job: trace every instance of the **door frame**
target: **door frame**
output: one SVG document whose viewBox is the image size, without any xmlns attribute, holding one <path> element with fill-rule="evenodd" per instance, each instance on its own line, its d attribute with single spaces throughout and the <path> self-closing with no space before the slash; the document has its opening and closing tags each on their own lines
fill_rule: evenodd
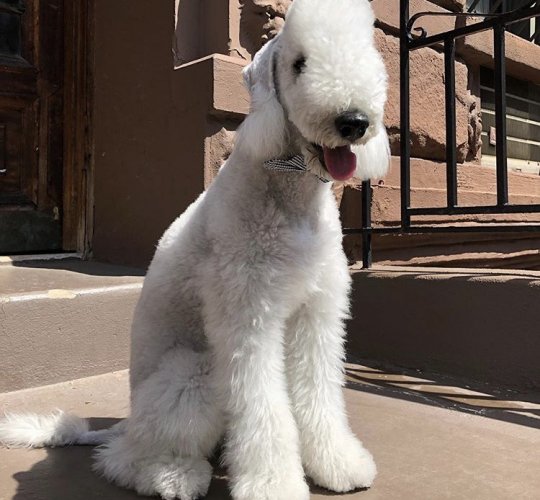
<svg viewBox="0 0 540 500">
<path fill-rule="evenodd" d="M 94 0 L 65 0 L 64 5 L 64 113 L 63 200 L 62 241 L 63 251 L 80 253 L 84 259 L 90 256 L 92 247 L 93 223 L 94 161 L 93 128 L 93 60 Z"/>
</svg>

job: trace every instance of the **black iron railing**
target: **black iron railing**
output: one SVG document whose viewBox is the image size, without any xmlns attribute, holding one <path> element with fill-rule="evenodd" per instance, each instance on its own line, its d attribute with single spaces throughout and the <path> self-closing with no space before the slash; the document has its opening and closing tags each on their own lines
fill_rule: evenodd
<svg viewBox="0 0 540 500">
<path fill-rule="evenodd" d="M 362 182 L 362 228 L 345 228 L 345 234 L 362 234 L 363 266 L 368 269 L 372 263 L 372 234 L 377 233 L 404 233 L 408 234 L 423 233 L 489 232 L 512 232 L 531 231 L 540 232 L 540 224 L 504 224 L 488 222 L 474 225 L 454 225 L 450 224 L 428 225 L 413 221 L 415 216 L 450 216 L 470 214 L 513 214 L 540 213 L 540 204 L 509 204 L 506 138 L 506 82 L 505 59 L 505 33 L 508 25 L 540 16 L 540 1 L 528 1 L 524 6 L 506 13 L 487 13 L 421 12 L 409 17 L 409 0 L 400 0 L 400 162 L 401 218 L 400 225 L 395 227 L 373 227 L 371 217 L 372 190 L 370 181 Z M 494 51 L 495 111 L 496 133 L 496 172 L 497 200 L 495 205 L 485 206 L 460 206 L 458 200 L 456 141 L 455 51 L 456 39 L 488 30 L 493 30 Z M 445 207 L 411 207 L 410 148 L 410 75 L 409 64 L 411 51 L 443 43 L 444 51 L 446 135 L 446 186 L 447 198 Z M 446 32 L 430 35 L 424 28 L 415 26 L 418 20 L 426 16 L 479 17 L 484 19 Z"/>
</svg>

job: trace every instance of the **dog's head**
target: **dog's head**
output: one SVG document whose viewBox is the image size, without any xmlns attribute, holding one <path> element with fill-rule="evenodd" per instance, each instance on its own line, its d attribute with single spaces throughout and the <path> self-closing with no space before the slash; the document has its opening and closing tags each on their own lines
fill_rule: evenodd
<svg viewBox="0 0 540 500">
<path fill-rule="evenodd" d="M 283 30 L 276 38 L 264 46 L 244 72 L 245 82 L 251 94 L 252 102 L 250 117 L 243 130 L 248 135 L 254 154 L 268 158 L 279 156 L 291 150 L 303 153 L 309 167 L 318 175 L 341 182 L 355 175 L 364 179 L 383 176 L 387 169 L 389 157 L 388 141 L 383 123 L 384 107 L 386 99 L 387 76 L 383 61 L 374 44 L 373 33 L 374 16 L 368 0 L 295 0 L 289 10 Z"/>
</svg>

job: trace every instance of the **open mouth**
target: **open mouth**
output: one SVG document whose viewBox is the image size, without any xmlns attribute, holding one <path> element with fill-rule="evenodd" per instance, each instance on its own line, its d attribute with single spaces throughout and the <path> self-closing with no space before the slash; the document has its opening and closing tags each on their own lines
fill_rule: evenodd
<svg viewBox="0 0 540 500">
<path fill-rule="evenodd" d="M 319 161 L 328 172 L 332 178 L 338 181 L 345 181 L 353 177 L 356 170 L 356 156 L 351 150 L 351 145 L 341 146 L 334 148 L 312 144 L 319 156 Z"/>
</svg>

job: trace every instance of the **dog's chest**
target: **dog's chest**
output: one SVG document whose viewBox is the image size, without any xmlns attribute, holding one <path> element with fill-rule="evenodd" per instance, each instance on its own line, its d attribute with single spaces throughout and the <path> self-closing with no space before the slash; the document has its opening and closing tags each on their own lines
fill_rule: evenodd
<svg viewBox="0 0 540 500">
<path fill-rule="evenodd" d="M 326 210 L 324 206 L 319 206 L 303 213 L 284 210 L 280 206 L 275 206 L 263 216 L 252 220 L 252 230 L 247 232 L 253 236 L 248 245 L 252 257 L 258 256 L 261 263 L 274 267 L 284 265 L 291 273 L 293 270 L 313 273 L 313 269 L 320 265 L 341 249 L 341 234 L 339 220 L 336 213 Z"/>
<path fill-rule="evenodd" d="M 329 189 L 321 189 L 319 180 L 314 180 L 310 177 L 304 177 L 306 182 L 296 184 L 292 182 L 286 185 L 274 184 L 274 189 L 269 189 L 266 199 L 259 205 L 260 210 L 256 209 L 251 220 L 260 236 L 259 240 L 261 244 L 270 246 L 277 250 L 281 249 L 299 260 L 310 264 L 322 258 L 328 246 L 341 246 L 341 231 L 338 212 L 333 196 Z"/>
</svg>

